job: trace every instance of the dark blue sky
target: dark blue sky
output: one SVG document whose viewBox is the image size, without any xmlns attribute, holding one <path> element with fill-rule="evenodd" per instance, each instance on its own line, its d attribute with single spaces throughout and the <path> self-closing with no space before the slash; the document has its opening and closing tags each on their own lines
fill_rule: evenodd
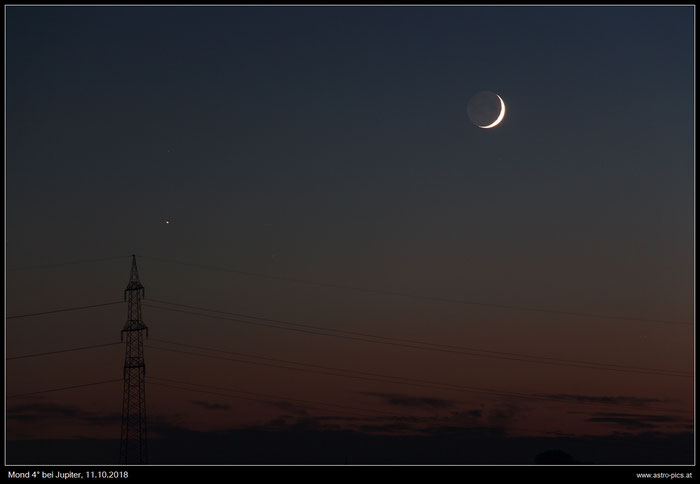
<svg viewBox="0 0 700 484">
<path fill-rule="evenodd" d="M 6 141 L 7 263 L 10 267 L 124 255 L 125 259 L 102 274 L 98 268 L 46 274 L 16 271 L 7 274 L 8 315 L 119 298 L 126 283 L 129 253 L 303 279 L 489 303 L 685 322 L 693 321 L 694 175 L 694 10 L 690 7 L 180 7 L 6 7 Z M 337 321 L 338 327 L 523 353 L 690 371 L 693 355 L 690 327 L 579 319 L 564 322 L 550 316 L 416 303 L 238 278 L 225 274 L 170 268 L 145 259 L 138 264 L 148 293 L 191 304 L 310 321 Z M 528 379 L 499 364 L 489 370 L 491 385 L 512 391 L 654 397 L 642 379 L 619 386 L 617 373 L 593 380 L 590 375 L 534 374 Z M 500 94 L 508 108 L 502 124 L 485 131 L 469 123 L 466 107 L 471 96 L 484 89 Z M 343 355 L 310 340 L 296 343 L 274 336 L 259 347 L 322 358 Z M 662 389 L 685 408 L 692 408 L 690 380 L 674 381 Z M 366 365 L 402 368 L 411 358 L 401 354 L 396 361 L 373 347 Z M 23 332 L 8 332 L 8 350 L 34 352 Z M 438 360 L 422 367 L 427 377 L 445 373 Z M 155 332 L 189 337 L 185 323 Z M 118 336 L 117 321 L 99 334 Z M 641 343 L 655 342 L 658 352 L 645 351 Z M 251 334 L 248 349 L 263 341 Z M 215 330 L 201 337 L 222 340 Z"/>
</svg>

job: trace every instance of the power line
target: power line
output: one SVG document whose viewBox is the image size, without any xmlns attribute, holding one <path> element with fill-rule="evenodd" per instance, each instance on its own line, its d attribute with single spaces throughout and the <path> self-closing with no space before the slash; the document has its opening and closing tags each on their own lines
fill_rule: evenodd
<svg viewBox="0 0 700 484">
<path fill-rule="evenodd" d="M 541 399 L 540 397 L 520 393 L 500 391 L 475 387 L 468 387 L 439 382 L 392 376 L 369 372 L 364 372 L 311 364 L 281 359 L 235 352 L 214 348 L 158 339 L 151 339 L 151 341 L 233 355 L 282 363 L 318 369 L 327 371 L 310 371 L 316 373 L 354 378 L 369 379 L 373 381 L 384 381 L 388 379 L 393 383 L 406 383 L 411 385 L 426 386 L 433 388 L 456 390 L 466 390 L 502 395 Z M 259 362 L 229 358 L 224 358 L 208 355 L 147 345 L 150 348 L 224 360 L 303 371 L 303 369 L 280 365 L 265 365 Z M 73 348 L 7 358 L 9 360 L 54 354 L 115 345 L 122 342 L 104 344 Z M 30 393 L 40 393 L 78 387 L 75 386 Z M 562 398 L 544 398 L 550 400 L 566 401 L 570 403 L 570 399 Z M 12 397 L 24 396 L 28 394 L 12 395 Z M 259 394 L 271 398 L 276 396 Z M 328 373 L 328 371 L 335 372 L 341 372 L 341 374 L 335 373 Z M 176 383 L 185 383 L 181 382 L 172 380 Z M 189 383 L 193 385 L 199 384 Z"/>
<path fill-rule="evenodd" d="M 10 316 L 6 316 L 6 319 L 14 319 L 35 316 L 50 314 L 54 313 L 72 311 L 105 306 L 119 304 L 123 304 L 125 301 L 113 301 L 115 302 L 110 302 L 92 305 L 73 307 L 47 311 L 41 312 L 18 315 Z"/>
<path fill-rule="evenodd" d="M 676 370 L 672 370 L 602 363 L 579 360 L 571 360 L 559 358 L 530 355 L 509 352 L 505 352 L 469 347 L 441 344 L 415 340 L 390 337 L 367 333 L 330 328 L 306 323 L 292 322 L 284 320 L 268 318 L 245 314 L 224 311 L 152 299 L 150 300 L 159 303 L 217 313 L 244 317 L 258 320 L 274 322 L 290 325 L 355 336 L 360 336 L 404 343 L 423 345 L 438 348 L 484 353 L 488 355 L 497 355 L 505 357 L 514 357 L 535 360 L 546 360 L 537 362 L 546 363 L 553 361 L 564 363 L 587 365 L 593 365 L 607 369 L 635 370 L 657 372 L 669 376 L 682 376 L 693 377 L 692 373 Z"/>
<path fill-rule="evenodd" d="M 378 294 L 427 300 L 446 303 L 454 303 L 510 310 L 551 313 L 572 316 L 578 316 L 598 318 L 681 325 L 692 325 L 694 322 L 624 316 L 561 310 L 546 308 L 515 305 L 483 302 L 435 296 L 431 296 L 372 288 L 365 288 L 342 284 L 316 281 L 240 270 L 233 268 L 186 262 L 143 255 L 137 256 L 161 262 L 188 266 L 211 270 L 233 273 L 251 277 L 255 277 L 336 289 Z"/>
<path fill-rule="evenodd" d="M 232 358 L 212 355 L 150 345 L 144 345 L 152 349 L 240 363 L 271 367 L 303 372 L 386 383 L 394 383 L 434 389 L 457 391 L 539 400 L 551 401 L 559 403 L 591 406 L 624 407 L 637 409 L 641 406 L 616 403 L 573 401 L 568 398 L 549 395 L 540 395 L 506 391 L 480 387 L 453 384 L 441 382 L 373 373 L 297 362 L 268 357 L 249 355 L 217 349 L 180 343 L 157 340 L 159 341 L 180 346 L 191 347 L 227 354 L 270 361 L 273 363 L 252 361 L 236 358 Z M 684 413 L 683 411 L 668 409 L 654 409 L 652 410 Z M 296 365 L 306 368 L 299 368 L 288 365 Z"/>
<path fill-rule="evenodd" d="M 67 262 L 50 264 L 33 265 L 21 266 L 12 266 L 7 268 L 8 271 L 16 271 L 34 269 L 42 269 L 60 267 L 71 265 L 83 264 L 88 263 L 99 262 L 111 260 L 122 259 L 126 258 L 128 256 L 116 256 L 114 257 L 110 257 L 90 259 L 85 259 Z"/>
<path fill-rule="evenodd" d="M 107 380 L 96 382 L 63 387 L 43 390 L 38 391 L 19 394 L 7 395 L 6 398 L 16 398 L 39 394 L 53 392 L 85 387 L 117 382 L 122 382 L 122 379 L 115 379 L 111 380 Z"/>
<path fill-rule="evenodd" d="M 54 354 L 64 353 L 82 350 L 103 347 L 115 345 L 122 344 L 121 342 L 112 342 L 114 343 L 109 343 L 87 346 L 52 351 L 40 353 L 30 354 L 11 357 L 6 358 L 6 360 L 13 360 L 27 358 L 49 355 Z"/>
<path fill-rule="evenodd" d="M 519 354 L 424 342 L 420 341 L 381 336 L 371 334 L 339 330 L 306 324 L 227 312 L 161 301 L 156 301 L 160 303 L 188 307 L 225 314 L 232 314 L 259 320 L 269 321 L 304 328 L 300 329 L 243 320 L 236 318 L 229 318 L 146 304 L 144 306 L 170 311 L 242 323 L 252 325 L 299 332 L 350 340 L 447 353 L 459 354 L 463 355 L 559 366 L 564 366 L 609 371 L 627 372 L 666 376 L 693 378 L 692 374 L 674 370 L 659 369 L 610 364 Z M 328 334 L 329 331 L 340 334 Z"/>
<path fill-rule="evenodd" d="M 508 392 L 499 392 L 487 389 L 482 389 L 475 387 L 467 387 L 419 380 L 350 370 L 289 362 L 301 366 L 312 366 L 319 369 L 298 368 L 290 366 L 272 363 L 259 362 L 234 358 L 225 357 L 149 345 L 144 346 L 152 349 L 196 356 L 233 362 L 278 368 L 296 371 L 348 378 L 385 383 L 396 383 L 420 387 L 445 390 L 451 390 L 493 394 L 499 396 L 520 396 L 524 398 L 545 399 L 549 400 L 549 398 L 534 397 L 526 394 L 520 394 Z M 271 358 L 264 359 L 275 360 Z"/>
</svg>

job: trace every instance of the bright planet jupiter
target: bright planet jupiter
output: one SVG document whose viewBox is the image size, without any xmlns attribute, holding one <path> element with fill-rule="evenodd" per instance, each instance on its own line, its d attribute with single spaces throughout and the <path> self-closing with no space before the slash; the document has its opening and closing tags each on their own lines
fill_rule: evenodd
<svg viewBox="0 0 700 484">
<path fill-rule="evenodd" d="M 472 123 L 481 128 L 487 129 L 492 128 L 500 124 L 504 118 L 506 109 L 503 99 L 498 95 L 489 91 L 481 91 L 474 95 L 470 100 L 467 107 L 467 112 Z"/>
</svg>

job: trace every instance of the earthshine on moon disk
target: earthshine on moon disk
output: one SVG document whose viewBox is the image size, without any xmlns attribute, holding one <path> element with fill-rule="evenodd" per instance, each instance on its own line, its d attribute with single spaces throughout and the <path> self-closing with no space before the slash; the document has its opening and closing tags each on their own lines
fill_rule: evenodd
<svg viewBox="0 0 700 484">
<path fill-rule="evenodd" d="M 473 124 L 481 128 L 486 129 L 492 128 L 501 123 L 504 118 L 506 109 L 503 99 L 498 95 L 492 92 L 487 91 L 483 91 L 476 94 L 470 99 L 467 109 L 468 115 Z"/>
</svg>

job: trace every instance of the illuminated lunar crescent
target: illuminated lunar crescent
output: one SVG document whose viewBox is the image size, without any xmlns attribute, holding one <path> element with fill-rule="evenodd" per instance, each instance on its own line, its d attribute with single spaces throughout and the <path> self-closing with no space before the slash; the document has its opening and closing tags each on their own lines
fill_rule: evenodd
<svg viewBox="0 0 700 484">
<path fill-rule="evenodd" d="M 480 128 L 489 129 L 487 128 L 492 128 L 498 125 L 503 119 L 505 115 L 505 111 L 506 111 L 504 102 L 500 96 L 496 94 L 500 102 L 501 106 L 500 112 L 497 118 L 492 124 L 483 126 L 479 126 Z"/>
<path fill-rule="evenodd" d="M 498 125 L 503 121 L 505 114 L 505 104 L 502 98 L 494 92 L 486 91 L 481 91 L 472 96 L 467 105 L 467 113 L 472 123 L 479 128 L 486 129 L 492 128 Z"/>
</svg>

